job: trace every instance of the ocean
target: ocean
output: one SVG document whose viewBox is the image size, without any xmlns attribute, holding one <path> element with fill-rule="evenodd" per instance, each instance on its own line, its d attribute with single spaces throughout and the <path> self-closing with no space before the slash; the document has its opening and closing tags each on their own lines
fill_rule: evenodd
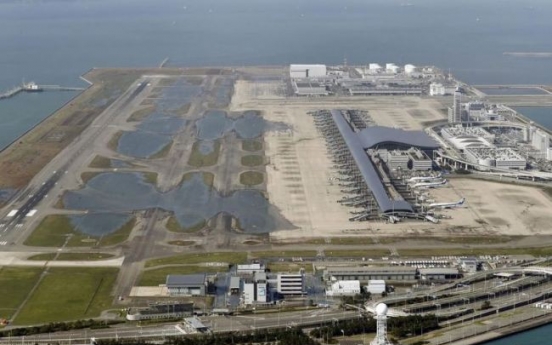
<svg viewBox="0 0 552 345">
<path fill-rule="evenodd" d="M 552 324 L 551 324 L 537 328 L 521 333 L 516 334 L 511 336 L 484 343 L 483 345 L 546 345 L 550 344 L 550 338 L 552 334 Z"/>
</svg>

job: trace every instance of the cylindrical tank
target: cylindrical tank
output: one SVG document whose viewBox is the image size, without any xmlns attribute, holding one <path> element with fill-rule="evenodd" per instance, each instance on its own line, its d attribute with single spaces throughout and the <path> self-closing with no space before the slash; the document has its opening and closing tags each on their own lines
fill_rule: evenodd
<svg viewBox="0 0 552 345">
<path fill-rule="evenodd" d="M 405 72 L 405 73 L 410 74 L 414 72 L 415 72 L 415 68 L 416 68 L 414 65 L 410 64 L 406 64 L 404 68 Z"/>
</svg>

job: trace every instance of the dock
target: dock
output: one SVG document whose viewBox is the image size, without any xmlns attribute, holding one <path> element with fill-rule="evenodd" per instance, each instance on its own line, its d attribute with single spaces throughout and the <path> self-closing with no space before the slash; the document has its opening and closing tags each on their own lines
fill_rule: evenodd
<svg viewBox="0 0 552 345">
<path fill-rule="evenodd" d="M 33 82 L 28 83 L 24 83 L 20 86 L 15 87 L 3 93 L 0 93 L 0 99 L 6 99 L 11 98 L 17 95 L 22 92 L 31 92 L 54 91 L 84 91 L 86 88 L 78 87 L 66 87 L 58 85 L 39 85 Z"/>
<path fill-rule="evenodd" d="M 160 63 L 159 68 L 161 68 L 165 67 L 165 66 L 169 61 L 169 57 L 167 57 Z"/>
</svg>

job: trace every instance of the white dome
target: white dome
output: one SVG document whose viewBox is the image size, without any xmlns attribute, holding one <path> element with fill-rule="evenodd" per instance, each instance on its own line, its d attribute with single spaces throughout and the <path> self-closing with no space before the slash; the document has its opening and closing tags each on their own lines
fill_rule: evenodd
<svg viewBox="0 0 552 345">
<path fill-rule="evenodd" d="M 387 315 L 388 309 L 387 305 L 383 303 L 379 303 L 376 307 L 376 314 L 379 316 Z"/>
</svg>

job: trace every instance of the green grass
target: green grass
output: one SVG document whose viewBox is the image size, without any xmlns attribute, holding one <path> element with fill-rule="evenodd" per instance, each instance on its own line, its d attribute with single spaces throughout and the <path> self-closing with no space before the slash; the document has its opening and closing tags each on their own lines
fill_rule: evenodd
<svg viewBox="0 0 552 345">
<path fill-rule="evenodd" d="M 166 224 L 166 228 L 170 231 L 175 232 L 194 233 L 199 231 L 203 229 L 206 225 L 206 221 L 204 220 L 201 221 L 191 226 L 187 227 L 182 227 L 176 218 L 177 217 L 171 216 L 170 216 Z"/>
<path fill-rule="evenodd" d="M 191 104 L 189 103 L 187 103 L 178 108 L 173 110 L 170 110 L 170 114 L 171 113 L 175 115 L 183 115 L 187 114 L 191 106 Z"/>
<path fill-rule="evenodd" d="M 110 308 L 113 297 L 110 295 L 118 273 L 118 269 L 108 268 L 84 268 L 51 268 L 31 297 L 23 307 L 15 321 L 17 325 L 32 324 L 41 324 L 50 322 L 90 318 L 99 316 L 102 311 Z"/>
<path fill-rule="evenodd" d="M 103 156 L 98 155 L 94 157 L 89 166 L 91 168 L 96 168 L 107 169 L 112 167 L 111 163 L 111 159 L 108 158 Z"/>
<path fill-rule="evenodd" d="M 166 145 L 159 151 L 152 155 L 147 158 L 149 159 L 158 159 L 166 157 L 170 151 L 173 145 L 173 140 Z"/>
<path fill-rule="evenodd" d="M 246 151 L 252 152 L 261 150 L 263 148 L 263 144 L 259 141 L 255 140 L 243 140 L 242 143 L 242 148 L 245 152 Z"/>
<path fill-rule="evenodd" d="M 182 246 L 190 246 L 196 244 L 196 242 L 194 241 L 179 240 L 176 240 L 167 242 L 169 245 Z"/>
<path fill-rule="evenodd" d="M 107 246 L 121 243 L 127 239 L 135 223 L 134 217 L 119 229 L 111 234 L 101 237 L 94 237 L 86 235 L 76 231 L 69 218 L 64 215 L 49 215 L 43 219 L 30 236 L 26 240 L 24 244 L 30 246 L 57 247 L 61 247 L 66 242 L 67 236 L 72 235 L 67 243 L 67 247 L 100 246 Z"/>
<path fill-rule="evenodd" d="M 115 151 L 117 151 L 118 144 L 120 139 L 124 132 L 125 131 L 119 130 L 111 137 L 107 144 L 107 146 L 110 150 Z"/>
<path fill-rule="evenodd" d="M 195 171 L 197 172 L 188 172 L 184 174 L 182 178 L 180 183 L 182 184 L 186 181 L 191 180 L 194 175 L 197 174 L 201 174 L 202 176 L 203 181 L 205 185 L 211 188 L 213 186 L 214 180 L 214 174 L 210 172 L 201 171 L 199 172 Z"/>
<path fill-rule="evenodd" d="M 448 255 L 455 256 L 459 256 L 464 255 L 468 256 L 491 255 L 532 255 L 536 257 L 543 256 L 552 256 L 552 247 L 530 247 L 528 248 L 437 248 L 415 249 L 397 249 L 397 250 L 401 256 L 421 257 L 438 256 Z"/>
<path fill-rule="evenodd" d="M 128 117 L 127 122 L 137 122 L 141 121 L 151 114 L 152 114 L 156 107 L 152 106 L 148 106 L 148 107 L 138 110 L 131 114 L 129 118 Z"/>
<path fill-rule="evenodd" d="M 16 310 L 25 299 L 32 289 L 38 280 L 43 268 L 15 267 L 0 267 L 0 290 L 2 291 L 0 294 L 0 318 L 10 319 Z"/>
<path fill-rule="evenodd" d="M 345 258 L 350 257 L 375 257 L 388 256 L 390 255 L 390 251 L 386 249 L 368 249 L 364 250 L 325 250 L 324 253 L 326 257 L 337 257 L 337 258 L 341 257 Z"/>
<path fill-rule="evenodd" d="M 205 155 L 200 152 L 199 148 L 200 142 L 196 141 L 193 145 L 191 154 L 188 161 L 188 165 L 195 167 L 205 167 L 214 165 L 217 163 L 220 152 L 221 145 L 219 140 L 215 140 L 213 146 L 213 151 Z"/>
<path fill-rule="evenodd" d="M 311 244 L 327 244 L 350 245 L 369 245 L 375 243 L 372 237 L 330 237 L 326 240 L 325 238 L 315 238 L 307 240 L 306 243 Z"/>
<path fill-rule="evenodd" d="M 86 171 L 88 172 L 83 172 L 81 175 L 81 180 L 82 180 L 84 184 L 86 184 L 92 179 L 102 173 L 100 172 L 92 172 Z"/>
<path fill-rule="evenodd" d="M 240 183 L 247 186 L 252 186 L 261 184 L 264 180 L 264 176 L 263 173 L 254 171 L 247 171 L 240 174 Z"/>
<path fill-rule="evenodd" d="M 274 258 L 274 257 L 278 258 L 307 257 L 316 257 L 318 251 L 312 250 L 298 250 L 282 251 L 275 250 L 271 251 L 257 251 L 251 252 L 251 256 L 257 258 Z"/>
<path fill-rule="evenodd" d="M 153 185 L 156 185 L 157 183 L 158 178 L 158 174 L 154 172 L 143 172 L 142 174 L 144 177 L 144 181 Z"/>
<path fill-rule="evenodd" d="M 57 260 L 80 261 L 88 261 L 101 260 L 108 259 L 114 257 L 114 255 L 105 253 L 46 253 L 41 254 L 37 254 L 27 258 L 27 260 L 47 261 L 55 259 L 57 254 Z"/>
<path fill-rule="evenodd" d="M 157 286 L 166 282 L 166 276 L 172 274 L 185 274 L 208 273 L 227 272 L 227 266 L 214 267 L 212 266 L 181 266 L 179 267 L 167 267 L 155 269 L 147 270 L 143 271 L 143 272 L 139 279 L 138 286 Z"/>
<path fill-rule="evenodd" d="M 212 262 L 221 262 L 235 264 L 244 263 L 247 259 L 247 254 L 242 252 L 214 252 L 210 253 L 185 254 L 157 259 L 147 260 L 145 267 L 153 267 L 166 265 L 189 264 L 196 264 Z"/>
<path fill-rule="evenodd" d="M 282 272 L 298 272 L 302 268 L 305 272 L 310 273 L 314 272 L 313 271 L 313 266 L 312 264 L 304 263 L 291 263 L 273 262 L 275 263 L 270 263 L 269 262 L 268 267 L 273 273 Z"/>
<path fill-rule="evenodd" d="M 241 164 L 244 166 L 252 167 L 257 166 L 259 166 L 263 164 L 264 160 L 263 156 L 259 155 L 246 155 L 241 158 Z"/>
</svg>

